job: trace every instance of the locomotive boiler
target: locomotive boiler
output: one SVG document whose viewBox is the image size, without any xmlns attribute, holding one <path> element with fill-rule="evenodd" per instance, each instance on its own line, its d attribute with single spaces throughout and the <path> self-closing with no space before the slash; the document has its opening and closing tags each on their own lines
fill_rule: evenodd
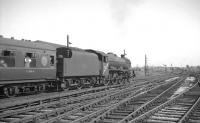
<svg viewBox="0 0 200 123">
<path fill-rule="evenodd" d="M 116 54 L 112 53 L 108 53 L 107 56 L 108 56 L 109 70 L 109 78 L 111 79 L 111 83 L 116 83 L 114 82 L 120 83 L 120 81 L 126 82 L 124 81 L 129 81 L 129 79 L 131 75 L 131 64 L 130 60 L 125 57 L 125 54 L 121 55 L 121 57 L 118 57 Z"/>
</svg>

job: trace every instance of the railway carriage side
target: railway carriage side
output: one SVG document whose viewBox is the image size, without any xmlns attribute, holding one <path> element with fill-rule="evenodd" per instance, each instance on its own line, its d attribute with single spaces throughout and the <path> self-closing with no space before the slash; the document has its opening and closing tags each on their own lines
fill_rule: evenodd
<svg viewBox="0 0 200 123">
<path fill-rule="evenodd" d="M 50 46 L 38 44 L 33 42 L 27 41 L 19 41 L 19 40 L 3 38 L 1 36 L 0 41 L 0 83 L 1 93 L 6 94 L 4 95 L 10 96 L 21 93 L 27 93 L 33 91 L 43 91 L 47 89 L 49 87 L 55 86 L 56 72 L 56 66 L 55 62 L 56 56 L 55 49 L 50 47 Z"/>
</svg>

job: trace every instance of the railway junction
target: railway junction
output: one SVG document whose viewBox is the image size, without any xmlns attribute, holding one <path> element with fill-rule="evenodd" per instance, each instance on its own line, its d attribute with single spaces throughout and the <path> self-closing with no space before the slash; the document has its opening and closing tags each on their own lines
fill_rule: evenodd
<svg viewBox="0 0 200 123">
<path fill-rule="evenodd" d="M 31 95 L 20 96 L 11 98 L 3 98 L 0 100 L 1 104 L 0 109 L 0 122 L 3 123 L 118 123 L 187 123 L 198 123 L 200 120 L 199 110 L 200 102 L 199 98 L 200 94 L 199 87 L 197 81 L 188 83 L 186 81 L 188 74 L 168 74 L 170 75 L 149 76 L 149 78 L 141 78 L 135 79 L 133 83 L 122 85 L 115 85 L 92 88 L 88 88 L 77 91 L 78 90 L 72 90 L 67 92 L 55 92 L 50 95 L 46 93 Z"/>
</svg>

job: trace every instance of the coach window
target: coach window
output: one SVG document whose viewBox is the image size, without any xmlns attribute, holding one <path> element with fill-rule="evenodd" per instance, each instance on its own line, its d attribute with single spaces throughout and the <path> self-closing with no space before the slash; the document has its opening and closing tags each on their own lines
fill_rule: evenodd
<svg viewBox="0 0 200 123">
<path fill-rule="evenodd" d="M 15 56 L 15 51 L 11 51 L 5 50 L 3 54 L 5 55 L 3 56 L 7 56 L 11 57 Z"/>
<path fill-rule="evenodd" d="M 0 49 L 0 67 L 7 67 L 7 65 L 4 60 L 3 53 L 2 49 Z"/>
<path fill-rule="evenodd" d="M 0 59 L 3 55 L 3 51 L 4 50 L 0 49 Z"/>
<path fill-rule="evenodd" d="M 54 56 L 50 56 L 50 65 L 53 66 L 54 66 Z"/>
<path fill-rule="evenodd" d="M 36 58 L 37 54 L 35 53 L 26 53 L 25 56 L 25 61 L 24 59 L 25 65 L 25 67 L 36 67 Z"/>
<path fill-rule="evenodd" d="M 1 58 L 1 63 L 3 63 L 5 67 L 14 67 L 15 65 L 15 54 L 16 52 L 12 50 L 5 50 L 1 51 L 2 58 L 1 56 L 0 60 Z"/>
</svg>

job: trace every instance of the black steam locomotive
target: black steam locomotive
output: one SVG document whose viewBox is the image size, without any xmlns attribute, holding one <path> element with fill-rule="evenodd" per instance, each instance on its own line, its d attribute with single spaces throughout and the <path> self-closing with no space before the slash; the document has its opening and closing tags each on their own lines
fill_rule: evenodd
<svg viewBox="0 0 200 123">
<path fill-rule="evenodd" d="M 39 41 L 16 40 L 12 37 L 11 39 L 0 37 L 0 88 L 1 94 L 8 96 L 12 96 L 17 94 L 34 92 L 38 92 L 55 89 L 60 90 L 64 89 L 79 88 L 99 86 L 105 85 L 120 84 L 128 82 L 131 77 L 133 77 L 132 71 L 130 70 L 131 66 L 131 63 L 129 59 L 125 58 L 125 55 L 122 55 L 121 58 L 112 53 L 105 54 L 104 52 L 88 49 L 90 50 L 84 50 L 79 48 L 71 47 L 60 45 Z"/>
</svg>

